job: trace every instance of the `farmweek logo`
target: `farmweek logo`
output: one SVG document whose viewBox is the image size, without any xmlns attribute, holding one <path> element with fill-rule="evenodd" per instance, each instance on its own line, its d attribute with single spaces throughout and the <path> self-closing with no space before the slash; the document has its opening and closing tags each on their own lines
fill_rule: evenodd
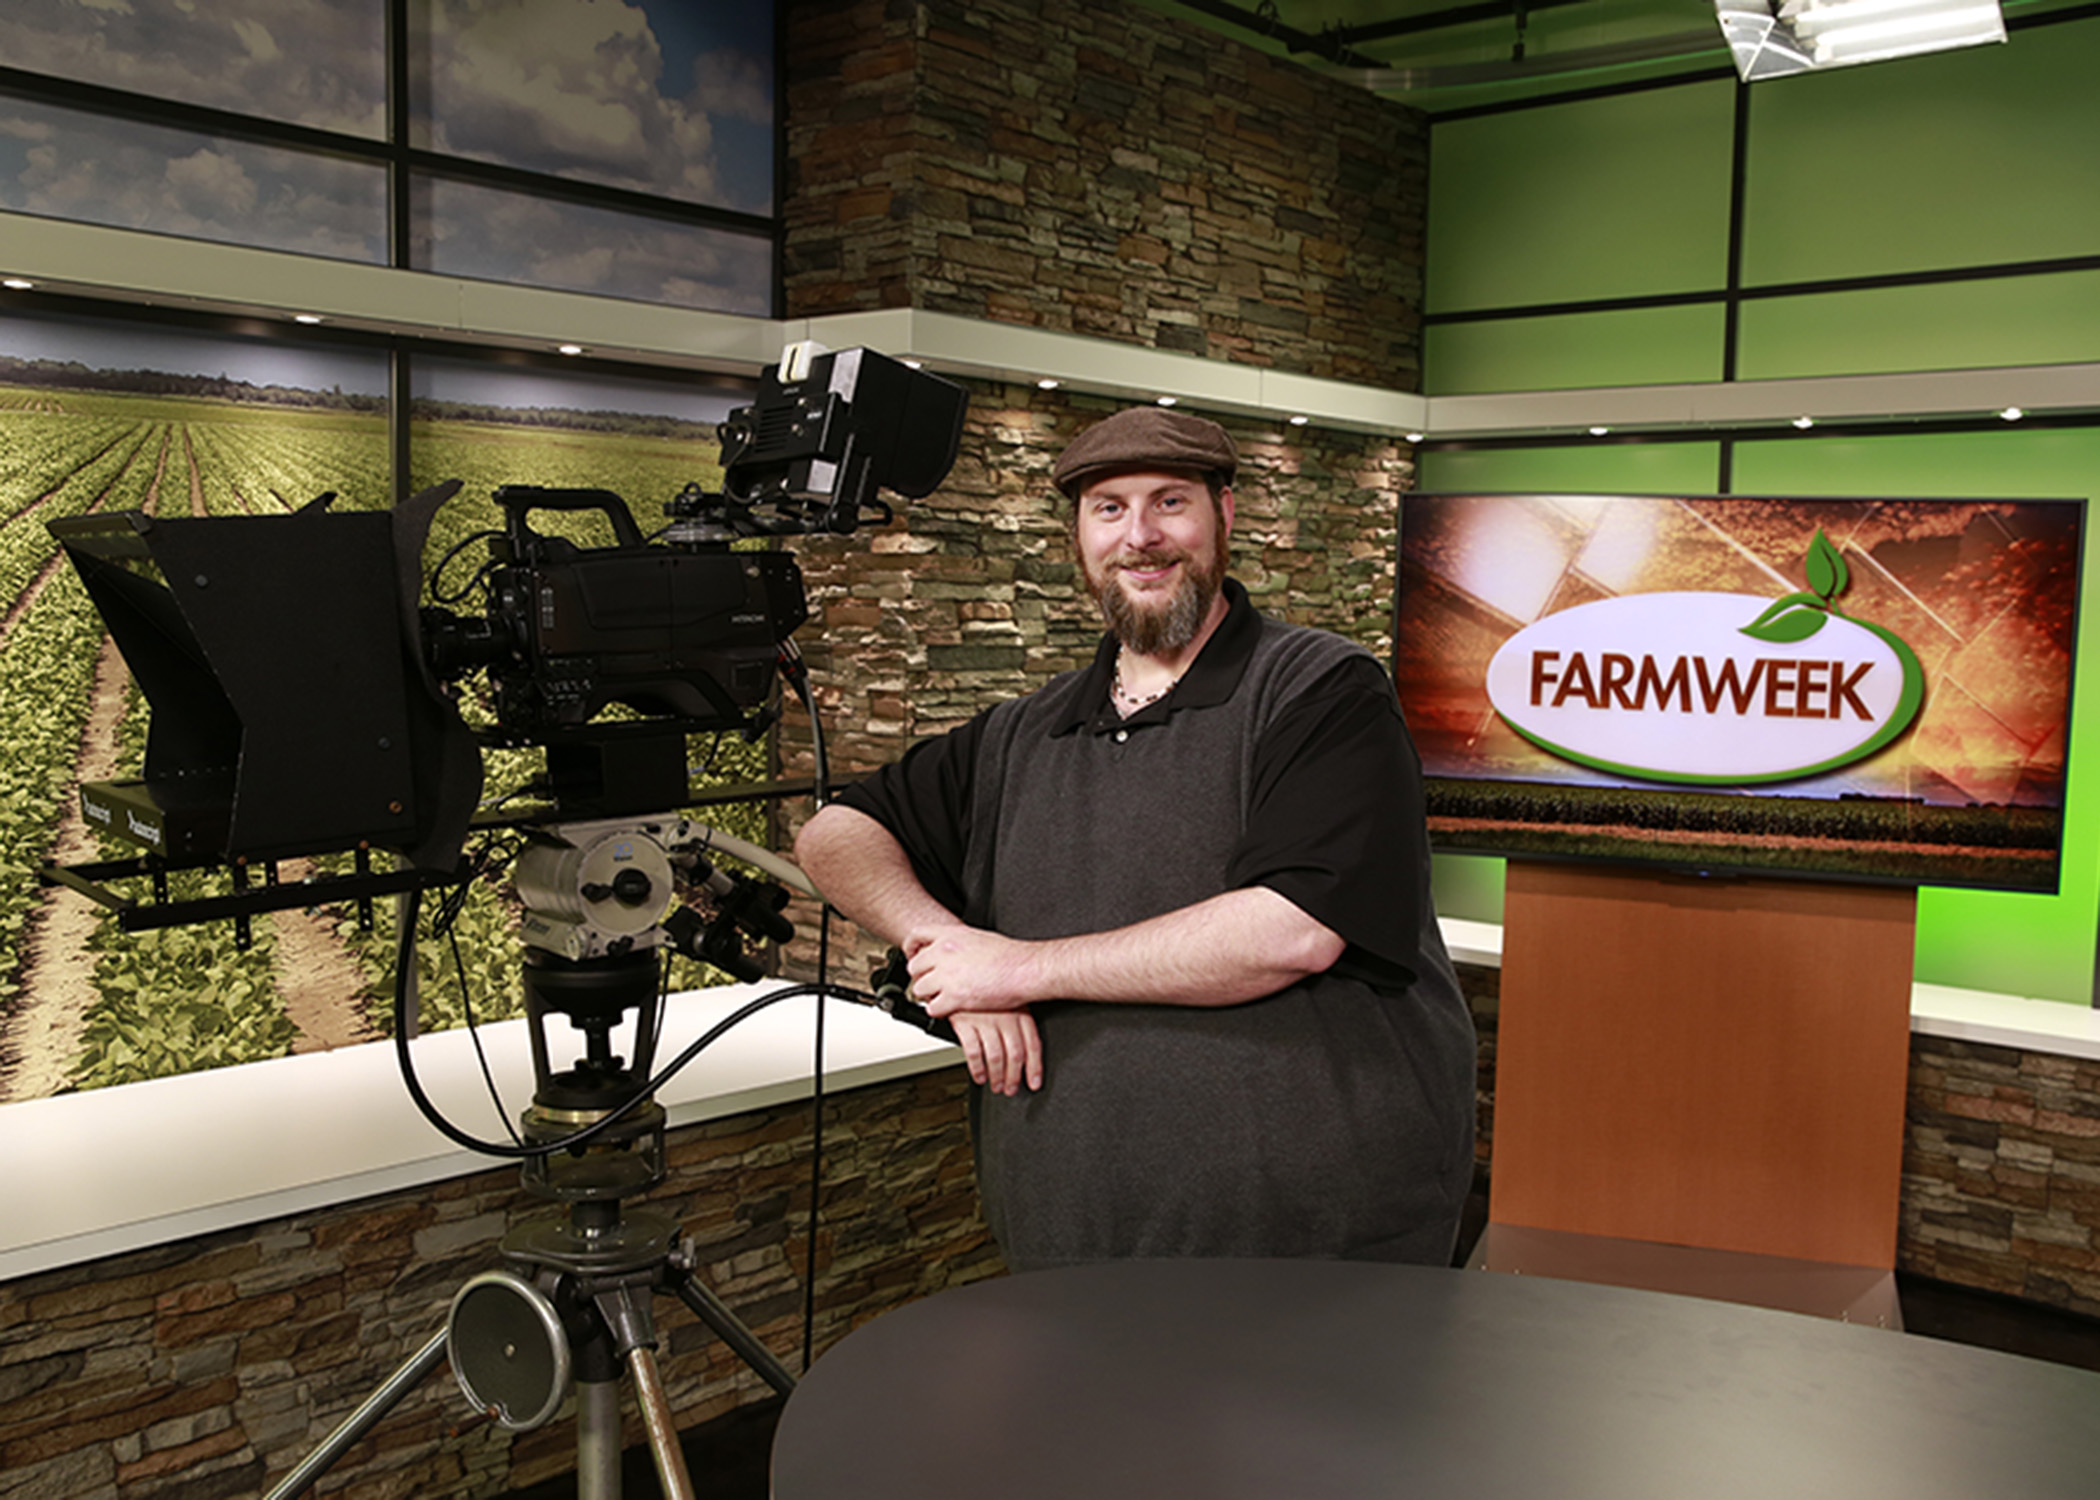
<svg viewBox="0 0 2100 1500">
<path fill-rule="evenodd" d="M 1892 741 L 1913 723 L 1924 699 L 1924 672 L 1912 648 L 1885 627 L 1844 615 L 1834 602 L 1849 584 L 1849 572 L 1838 550 L 1817 530 L 1804 565 L 1808 588 L 1774 600 L 1729 592 L 1663 592 L 1627 595 L 1578 605 L 1535 621 L 1505 642 L 1488 665 L 1487 693 L 1498 714 L 1525 739 L 1556 756 L 1616 775 L 1686 784 L 1741 784 L 1779 781 L 1815 775 L 1864 758 Z"/>
</svg>

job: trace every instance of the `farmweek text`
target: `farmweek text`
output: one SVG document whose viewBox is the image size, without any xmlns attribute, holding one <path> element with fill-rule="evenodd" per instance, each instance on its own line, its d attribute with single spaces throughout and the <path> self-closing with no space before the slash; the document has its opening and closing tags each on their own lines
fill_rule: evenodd
<svg viewBox="0 0 2100 1500">
<path fill-rule="evenodd" d="M 1719 713 L 1724 700 L 1738 717 L 1750 714 L 1754 703 L 1764 717 L 1842 719 L 1848 709 L 1860 719 L 1871 722 L 1875 716 L 1858 696 L 1858 688 L 1875 663 L 1765 658 L 1754 660 L 1745 676 L 1735 658 L 1723 658 L 1716 669 L 1704 656 L 1677 656 L 1664 670 L 1653 655 L 1601 654 L 1593 671 L 1588 653 L 1576 651 L 1563 660 L 1563 652 L 1539 650 L 1531 653 L 1530 704 L 1558 708 L 1575 698 L 1591 709 L 1641 711 L 1652 705 L 1660 711 Z"/>
</svg>

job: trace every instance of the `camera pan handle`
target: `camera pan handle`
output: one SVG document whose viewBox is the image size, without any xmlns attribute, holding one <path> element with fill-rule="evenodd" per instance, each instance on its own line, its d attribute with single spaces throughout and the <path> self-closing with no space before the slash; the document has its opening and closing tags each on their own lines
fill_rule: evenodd
<svg viewBox="0 0 2100 1500">
<path fill-rule="evenodd" d="M 534 510 L 573 511 L 595 510 L 604 514 L 610 522 L 619 546 L 645 546 L 645 541 L 624 499 L 612 491 L 600 488 L 570 488 L 506 485 L 494 491 L 494 500 L 519 524 Z"/>
</svg>

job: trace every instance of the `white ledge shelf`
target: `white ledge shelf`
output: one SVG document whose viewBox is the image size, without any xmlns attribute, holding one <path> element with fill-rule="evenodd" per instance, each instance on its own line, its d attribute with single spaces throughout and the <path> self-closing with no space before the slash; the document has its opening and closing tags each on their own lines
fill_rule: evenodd
<svg viewBox="0 0 2100 1500">
<path fill-rule="evenodd" d="M 1 1280 L 504 1166 L 504 1162 L 457 1146 L 424 1120 L 404 1091 L 391 1043 L 383 1042 L 0 1106 L 0 1159 L 8 1162 L 9 1212 L 0 1239 Z M 812 1094 L 815 1001 L 802 998 L 778 1002 L 727 1033 L 658 1092 L 673 1127 L 808 1098 Z M 837 1092 L 937 1069 L 959 1059 L 959 1051 L 865 1006 L 827 1001 L 825 1088 Z M 413 1044 L 418 1076 L 448 1119 L 481 1138 L 504 1138 L 465 1031 L 426 1034 Z M 656 1061 L 664 1065 L 711 1026 L 775 984 L 688 992 L 671 998 Z M 480 1031 L 500 1092 L 513 1113 L 529 1101 L 533 1088 L 524 1022 L 485 1025 Z M 565 1062 L 564 1022 L 550 1026 L 550 1043 Z"/>
<path fill-rule="evenodd" d="M 1922 982 L 1913 984 L 1910 1022 L 1913 1032 L 1981 1044 L 2100 1061 L 2100 1010 L 2072 1003 L 2014 996 Z M 1500 968 L 1503 932 L 1500 924 L 1444 917 L 1440 922 L 1451 957 L 1458 963 Z"/>
</svg>

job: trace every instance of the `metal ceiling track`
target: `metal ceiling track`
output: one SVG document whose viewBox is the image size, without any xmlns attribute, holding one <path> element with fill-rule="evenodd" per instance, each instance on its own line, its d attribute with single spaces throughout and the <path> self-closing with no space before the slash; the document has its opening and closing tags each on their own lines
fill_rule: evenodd
<svg viewBox="0 0 2100 1500">
<path fill-rule="evenodd" d="M 1272 0 L 1252 8 L 1221 0 L 1177 0 L 1178 4 L 1278 44 L 1343 79 L 1377 93 L 1402 93 L 1548 77 L 1638 63 L 1694 57 L 1727 49 L 1717 27 L 1539 57 L 1525 55 L 1522 40 L 1526 20 L 1538 12 L 1578 4 L 1583 0 L 1482 0 L 1393 19 L 1350 26 L 1329 26 L 1316 34 L 1284 24 Z M 1518 42 L 1511 59 L 1503 61 L 1398 68 L 1357 49 L 1361 46 L 1506 18 L 1513 23 Z"/>
</svg>

